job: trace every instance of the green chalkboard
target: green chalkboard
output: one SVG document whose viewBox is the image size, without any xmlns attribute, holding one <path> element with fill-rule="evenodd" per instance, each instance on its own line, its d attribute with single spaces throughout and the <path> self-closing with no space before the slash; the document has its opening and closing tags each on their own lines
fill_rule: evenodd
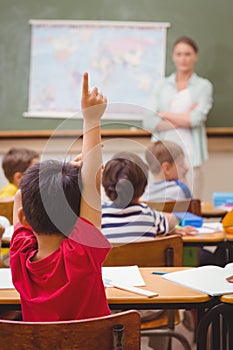
<svg viewBox="0 0 233 350">
<path fill-rule="evenodd" d="M 30 19 L 101 20 L 169 22 L 171 25 L 167 32 L 167 43 L 166 74 L 170 74 L 173 70 L 173 65 L 171 59 L 172 44 L 179 35 L 187 35 L 193 37 L 199 45 L 200 53 L 196 69 L 198 74 L 210 80 L 214 86 L 214 106 L 208 117 L 207 127 L 233 127 L 233 120 L 232 116 L 233 104 L 232 94 L 233 88 L 233 72 L 232 68 L 233 46 L 232 36 L 233 32 L 233 23 L 232 19 L 233 7 L 233 0 L 145 0 L 127 0 L 121 1 L 107 0 L 92 1 L 94 0 L 46 0 L 35 1 L 29 0 L 0 0 L 1 9 L 0 14 L 0 39 L 1 45 L 0 68 L 0 86 L 1 90 L 0 97 L 0 127 L 0 131 L 23 130 L 53 130 L 61 124 L 61 119 L 24 118 L 23 113 L 27 111 L 28 101 L 30 58 Z M 81 119 L 64 124 L 67 129 L 81 128 L 82 124 Z"/>
</svg>

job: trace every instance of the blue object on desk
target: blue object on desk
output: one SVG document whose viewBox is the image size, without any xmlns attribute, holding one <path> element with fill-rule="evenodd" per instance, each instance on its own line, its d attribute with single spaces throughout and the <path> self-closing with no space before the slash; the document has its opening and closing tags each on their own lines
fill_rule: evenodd
<svg viewBox="0 0 233 350">
<path fill-rule="evenodd" d="M 186 225 L 190 226 L 197 227 L 197 228 L 202 227 L 203 223 L 203 218 L 194 214 L 193 214 L 189 212 L 173 212 L 173 215 L 180 221 L 179 224 L 181 227 L 188 226 Z"/>
<path fill-rule="evenodd" d="M 152 274 L 159 275 L 163 275 L 167 274 L 167 272 L 155 271 L 153 271 Z"/>
<path fill-rule="evenodd" d="M 233 192 L 214 192 L 212 196 L 214 205 L 215 206 L 217 207 L 226 204 L 233 204 Z"/>
</svg>

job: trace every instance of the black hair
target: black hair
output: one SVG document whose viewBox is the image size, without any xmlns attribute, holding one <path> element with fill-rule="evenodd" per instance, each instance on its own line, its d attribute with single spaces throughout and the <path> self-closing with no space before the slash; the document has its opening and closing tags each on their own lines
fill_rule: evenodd
<svg viewBox="0 0 233 350">
<path fill-rule="evenodd" d="M 80 211 L 81 189 L 81 170 L 73 165 L 54 160 L 49 160 L 35 164 L 26 171 L 21 181 L 20 186 L 22 197 L 22 203 L 24 214 L 28 222 L 31 226 L 34 232 L 38 234 L 43 233 L 51 234 L 60 233 L 67 235 L 69 234 L 79 215 Z"/>
<path fill-rule="evenodd" d="M 114 155 L 111 160 L 106 163 L 103 173 L 102 184 L 104 188 L 106 194 L 112 202 L 113 200 L 116 207 L 122 208 L 126 207 L 128 204 L 132 203 L 134 199 L 138 199 L 144 192 L 145 188 L 147 184 L 148 172 L 148 168 L 141 158 L 135 154 L 128 152 L 121 152 Z"/>
</svg>

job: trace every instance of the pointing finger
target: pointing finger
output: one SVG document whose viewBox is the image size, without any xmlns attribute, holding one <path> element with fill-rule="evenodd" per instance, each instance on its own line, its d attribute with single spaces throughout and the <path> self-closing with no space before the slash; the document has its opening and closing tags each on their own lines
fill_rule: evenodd
<svg viewBox="0 0 233 350">
<path fill-rule="evenodd" d="M 88 74 L 86 71 L 83 76 L 82 92 L 83 97 L 84 96 L 88 96 L 88 87 L 89 89 L 88 84 Z"/>
</svg>

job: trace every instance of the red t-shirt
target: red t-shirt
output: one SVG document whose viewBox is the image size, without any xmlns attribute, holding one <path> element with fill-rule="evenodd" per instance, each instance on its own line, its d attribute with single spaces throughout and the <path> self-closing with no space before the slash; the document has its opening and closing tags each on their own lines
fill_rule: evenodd
<svg viewBox="0 0 233 350">
<path fill-rule="evenodd" d="M 43 259 L 33 262 L 32 257 L 37 253 L 37 241 L 32 231 L 19 224 L 16 225 L 14 234 L 11 241 L 10 257 L 10 261 L 12 273 L 12 279 L 15 287 L 20 294 L 22 311 L 24 321 L 53 321 L 83 319 L 87 318 L 98 317 L 110 314 L 110 312 L 106 298 L 101 272 L 101 267 L 104 260 L 111 247 L 109 243 L 97 228 L 83 219 L 79 218 L 76 223 L 70 236 L 62 241 L 59 249 Z"/>
</svg>

